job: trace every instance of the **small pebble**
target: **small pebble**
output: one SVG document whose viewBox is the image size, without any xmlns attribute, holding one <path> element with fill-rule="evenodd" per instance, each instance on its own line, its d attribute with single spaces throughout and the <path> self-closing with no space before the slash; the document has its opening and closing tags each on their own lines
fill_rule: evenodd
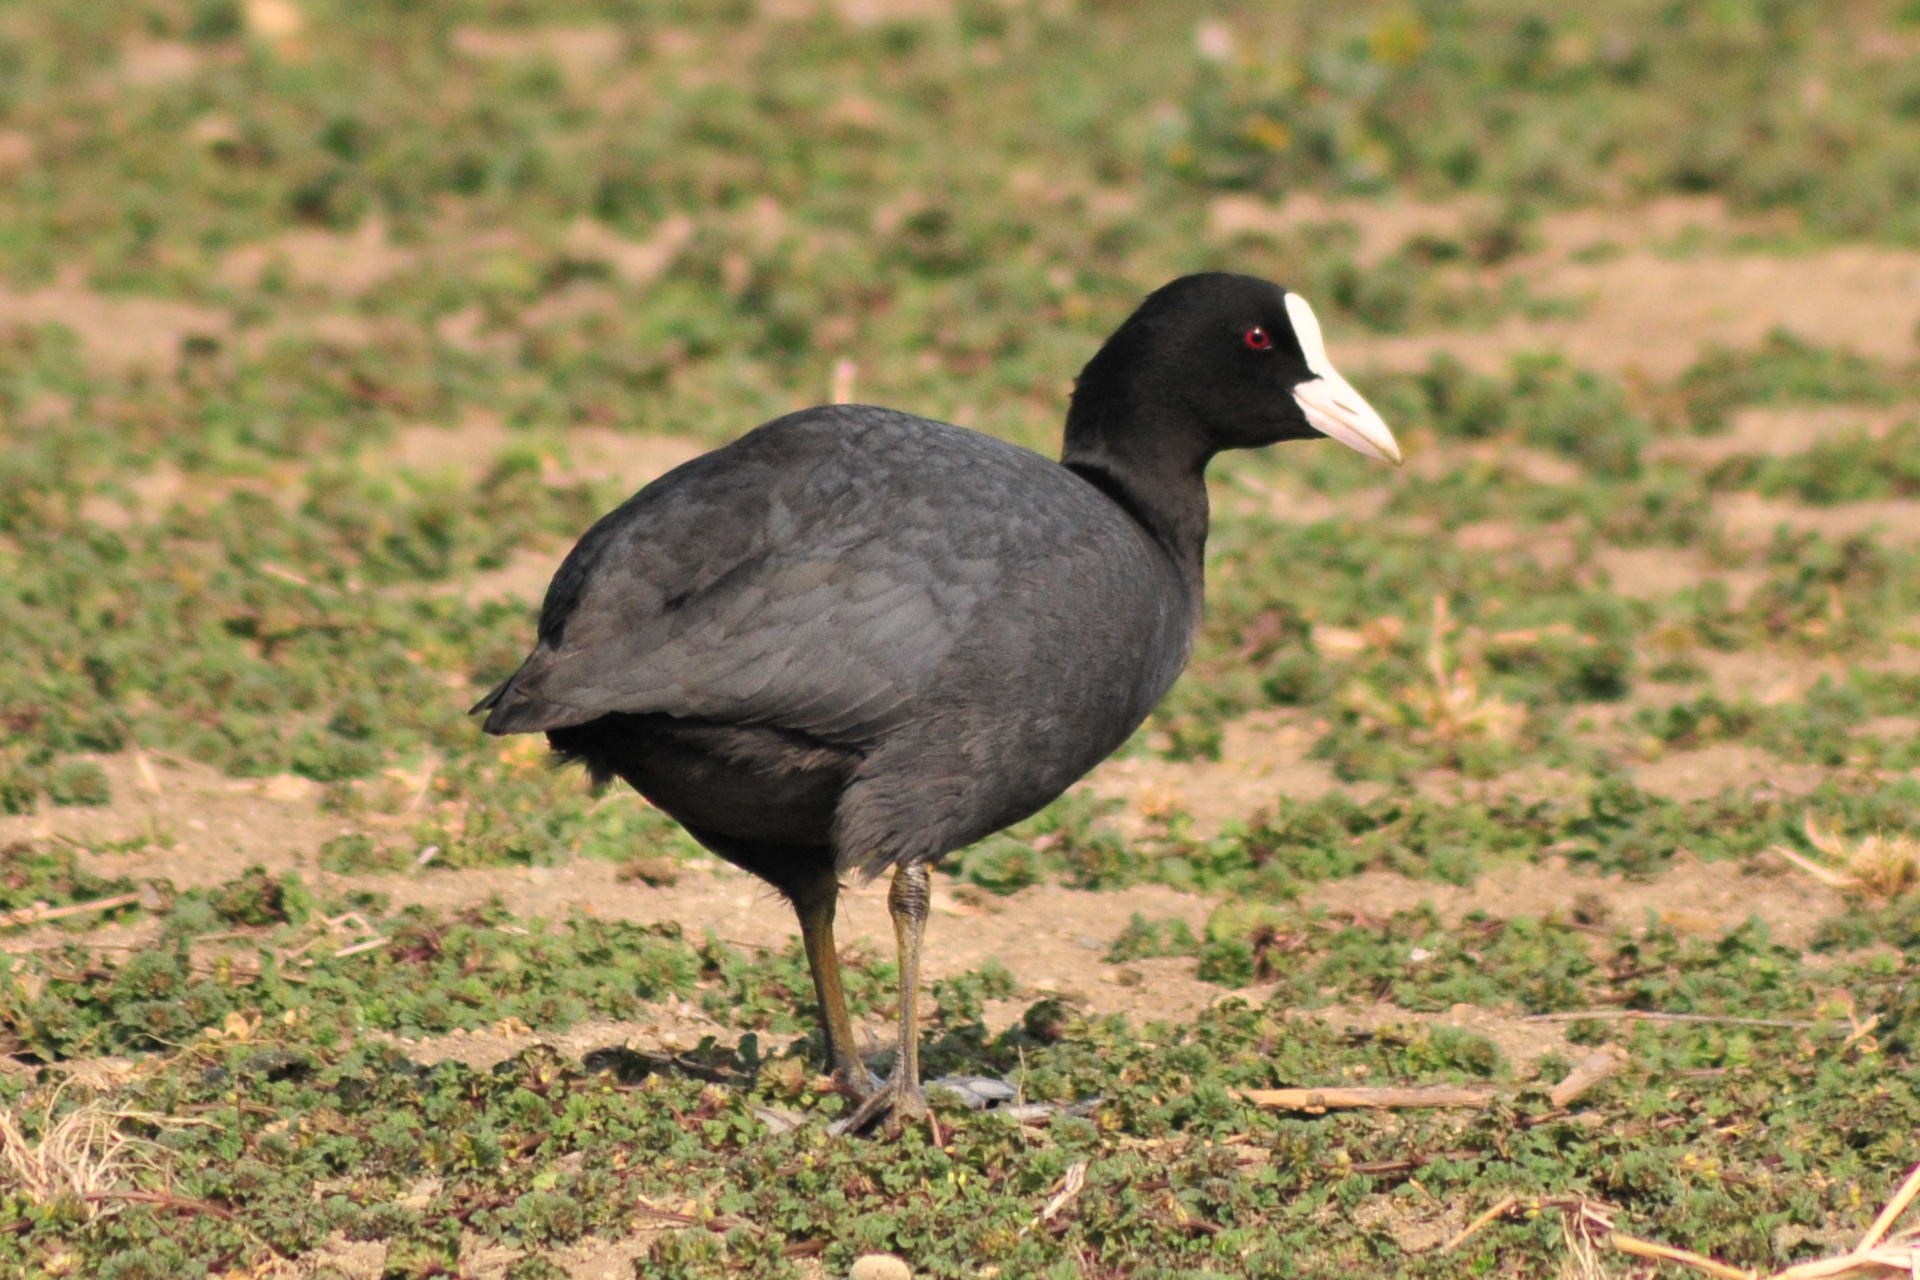
<svg viewBox="0 0 1920 1280">
<path fill-rule="evenodd" d="M 904 1261 L 891 1255 L 881 1254 L 863 1255 L 855 1260 L 849 1273 L 849 1280 L 912 1280 L 912 1271 Z"/>
</svg>

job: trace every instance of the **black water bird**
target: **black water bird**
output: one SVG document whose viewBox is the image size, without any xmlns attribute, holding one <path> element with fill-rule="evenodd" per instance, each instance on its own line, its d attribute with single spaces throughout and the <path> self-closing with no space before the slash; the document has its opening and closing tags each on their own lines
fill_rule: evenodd
<svg viewBox="0 0 1920 1280">
<path fill-rule="evenodd" d="M 556 752 L 584 762 L 597 782 L 622 777 L 715 853 L 773 885 L 797 910 L 838 1087 L 856 1099 L 852 1128 L 890 1112 L 893 1126 L 926 1114 L 917 1058 L 918 964 L 933 861 L 1038 811 L 1129 738 L 1184 667 L 1202 614 L 1202 552 L 1210 518 L 1203 471 L 1215 452 L 1325 434 L 1369 456 L 1398 463 L 1399 450 L 1385 423 L 1329 363 L 1314 312 L 1301 297 L 1252 277 L 1214 273 L 1185 276 L 1152 293 L 1083 369 L 1072 394 L 1061 462 L 969 430 L 878 407 L 839 404 L 785 415 L 661 477 L 591 527 L 564 561 L 547 592 L 531 657 L 478 705 L 490 734 L 544 731 Z M 889 903 L 900 951 L 900 1044 L 889 1082 L 878 1086 L 855 1053 L 832 932 L 840 880 L 891 870 Z"/>
</svg>

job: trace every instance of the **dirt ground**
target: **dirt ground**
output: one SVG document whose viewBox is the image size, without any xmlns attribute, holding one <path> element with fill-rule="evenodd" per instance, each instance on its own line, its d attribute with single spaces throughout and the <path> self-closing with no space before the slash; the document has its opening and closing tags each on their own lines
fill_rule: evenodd
<svg viewBox="0 0 1920 1280">
<path fill-rule="evenodd" d="M 1332 340 L 1332 356 L 1343 368 L 1414 368 L 1442 349 L 1481 369 L 1498 370 L 1514 352 L 1557 349 L 1575 363 L 1667 379 L 1715 344 L 1749 346 L 1780 325 L 1813 342 L 1912 359 L 1920 313 L 1920 253 L 1858 247 L 1775 253 L 1736 252 L 1735 241 L 1768 228 L 1731 219 L 1716 201 L 1672 199 L 1636 209 L 1549 216 L 1532 250 L 1507 267 L 1539 295 L 1577 300 L 1577 317 L 1505 320 L 1486 330 Z M 159 753 L 100 758 L 113 786 L 113 805 L 0 818 L 0 843 L 27 836 L 71 841 L 100 874 L 164 878 L 183 888 L 221 882 L 255 863 L 337 886 L 312 860 L 319 844 L 356 826 L 320 809 L 320 787 L 293 776 L 241 781 Z M 1231 993 L 1196 979 L 1190 958 L 1109 963 L 1106 950 L 1135 914 L 1202 927 L 1219 899 L 1154 885 L 1092 894 L 1047 884 L 995 899 L 938 890 L 928 934 L 927 976 L 937 979 L 998 959 L 1014 973 L 1022 994 L 988 1008 L 993 1027 L 1009 1025 L 1038 993 L 1057 993 L 1089 1013 L 1178 1020 L 1221 998 L 1265 999 L 1260 988 Z M 1475 909 L 1503 916 L 1566 909 L 1577 895 L 1598 895 L 1616 921 L 1658 920 L 1684 932 L 1716 934 L 1755 914 L 1787 945 L 1805 945 L 1815 922 L 1839 909 L 1837 893 L 1781 867 L 1756 869 L 1681 860 L 1657 881 L 1605 880 L 1561 864 L 1498 867 L 1468 890 L 1375 872 L 1314 887 L 1306 902 L 1375 916 L 1428 901 L 1450 920 Z M 670 888 L 618 881 L 613 864 L 583 857 L 561 866 L 353 877 L 354 885 L 445 910 L 501 897 L 516 914 L 562 919 L 576 912 L 642 922 L 671 920 L 746 947 L 782 947 L 797 931 L 789 909 L 756 880 L 714 861 L 695 864 Z M 1229 727 L 1219 761 L 1183 763 L 1139 756 L 1105 763 L 1082 786 L 1122 804 L 1113 821 L 1136 834 L 1155 812 L 1183 808 L 1204 836 L 1286 798 L 1313 799 L 1343 786 L 1309 751 L 1320 731 L 1295 713 L 1256 713 Z M 532 439 L 478 414 L 456 427 L 412 427 L 369 465 L 452 472 L 471 482 L 507 447 L 545 448 L 553 474 L 634 489 L 703 450 L 695 441 L 582 429 Z M 66 280 L 31 293 L 0 293 L 0 323 L 60 321 L 79 333 L 87 358 L 107 367 L 169 367 L 187 335 L 226 336 L 228 318 L 209 309 L 97 293 Z M 348 304 L 406 262 L 372 220 L 350 239 L 314 232 L 232 251 L 223 270 L 243 282 L 277 262 L 332 291 L 342 308 L 308 322 L 342 341 L 364 340 Z M 584 1024 L 555 1037 L 507 1027 L 407 1044 L 415 1059 L 492 1064 L 542 1039 L 571 1056 L 614 1044 L 677 1049 L 726 1032 L 686 1002 L 670 1001 L 635 1022 Z M 1235 197 L 1216 202 L 1212 227 L 1219 238 L 1277 233 L 1304 222 L 1351 219 L 1361 227 L 1364 257 L 1380 257 L 1423 229 L 1449 233 L 1480 211 L 1464 206 L 1330 204 L 1303 198 L 1275 207 Z M 1652 455 L 1703 468 L 1737 453 L 1789 454 L 1861 426 L 1875 433 L 1920 414 L 1913 406 L 1746 411 L 1720 437 L 1661 440 Z M 1821 774 L 1743 745 L 1716 745 L 1646 761 L 1634 775 L 1646 790 L 1683 799 L 1764 783 L 1788 794 L 1811 790 Z M 1920 541 L 1920 503 L 1850 503 L 1818 508 L 1731 494 L 1715 510 L 1731 537 L 1762 540 L 1779 524 L 1839 535 L 1876 529 L 1897 542 Z M 1518 1072 L 1543 1053 L 1567 1050 L 1560 1025 L 1464 1006 L 1436 1016 L 1383 1007 L 1333 1006 L 1310 1015 L 1348 1026 L 1429 1020 L 1467 1026 L 1492 1038 Z M 1593 562 L 1623 594 L 1654 600 L 1717 577 L 1741 600 L 1760 576 L 1717 568 L 1696 552 L 1601 547 Z M 1836 667 L 1765 654 L 1703 655 L 1709 688 L 1724 697 L 1794 698 Z M 1296 520 L 1375 515 L 1386 495 L 1377 488 L 1334 499 L 1234 471 L 1219 482 L 1216 498 Z M 466 596 L 536 606 L 564 546 L 525 547 L 506 567 L 456 584 Z M 880 952 L 892 946 L 883 885 L 849 887 L 842 904 L 841 944 Z M 694 228 L 665 227 L 654 241 L 586 244 L 634 283 L 660 271 Z M 154 473 L 95 517 L 123 523 L 151 518 L 171 502 L 202 500 L 177 473 Z M 555 1260 L 575 1278 L 626 1276 L 646 1238 L 583 1242 Z M 1455 535 L 1474 553 L 1572 557 L 1572 548 L 1487 521 Z M 336 1240 L 309 1262 L 349 1276 L 381 1274 L 385 1246 Z M 1578 782 L 1533 769 L 1484 786 L 1527 794 L 1563 792 Z M 497 1276 L 515 1255 L 474 1241 L 469 1273 Z M 1568 465 L 1552 457 L 1514 453 L 1508 460 L 1552 482 Z M 46 944 L 52 934 L 35 931 L 0 942 L 12 953 Z M 1897 648 L 1880 661 L 1913 670 L 1920 652 Z M 152 841 L 134 853 L 94 852 L 144 834 Z M 891 1027 L 862 1026 L 870 1048 L 891 1043 Z M 596 53 L 585 44 L 561 52 L 590 62 Z M 1448 777 L 1428 780 L 1441 792 L 1466 785 Z M 1344 787 L 1362 801 L 1374 788 Z"/>
<path fill-rule="evenodd" d="M 716 860 L 697 861 L 670 887 L 619 880 L 615 863 L 584 857 L 556 866 L 341 876 L 315 867 L 312 853 L 323 841 L 359 828 L 321 810 L 319 786 L 289 775 L 259 781 L 230 779 L 200 765 L 144 753 L 98 758 L 114 785 L 114 806 L 0 819 L 0 840 L 55 837 L 87 850 L 83 860 L 100 874 L 166 879 L 183 888 L 217 884 L 258 863 L 276 874 L 294 869 L 319 888 L 377 890 L 398 906 L 419 904 L 447 911 L 501 899 L 518 914 L 558 920 L 579 914 L 644 923 L 668 921 L 749 948 L 781 947 L 798 932 L 790 908 L 759 881 Z M 1058 994 L 1091 1015 L 1123 1014 L 1132 1021 L 1181 1020 L 1221 998 L 1264 999 L 1261 989 L 1231 992 L 1196 979 L 1190 958 L 1109 962 L 1105 953 L 1133 916 L 1180 920 L 1198 934 L 1220 898 L 1153 885 L 1090 893 L 1047 883 L 997 898 L 936 887 L 925 968 L 930 980 L 966 972 L 994 959 L 1007 966 L 1022 990 L 1016 998 L 990 1004 L 986 1018 L 994 1030 L 1011 1025 L 1038 994 Z M 1477 909 L 1499 916 L 1569 911 L 1576 896 L 1603 901 L 1613 920 L 1660 922 L 1687 933 L 1718 934 L 1756 914 L 1785 945 L 1805 945 L 1816 922 L 1840 909 L 1838 893 L 1776 867 L 1763 871 L 1684 858 L 1653 882 L 1601 878 L 1553 859 L 1541 866 L 1500 866 L 1467 889 L 1376 872 L 1314 886 L 1304 904 L 1376 916 L 1428 902 L 1450 921 Z M 1308 733 L 1273 714 L 1235 724 L 1218 763 L 1180 764 L 1145 757 L 1108 762 L 1083 785 L 1097 794 L 1123 800 L 1122 827 L 1144 824 L 1143 812 L 1179 802 L 1208 827 L 1246 817 L 1279 794 L 1308 799 L 1338 785 L 1323 765 L 1303 759 Z M 668 1001 L 639 1022 L 584 1024 L 556 1038 L 510 1029 L 450 1036 L 408 1046 L 422 1062 L 451 1058 L 488 1066 L 542 1039 L 574 1054 L 614 1044 L 674 1049 L 730 1034 L 685 1001 Z M 1786 787 L 1780 764 L 1745 746 L 1719 746 L 1677 755 L 1641 770 L 1642 784 L 1678 795 L 1716 793 L 1725 785 L 1764 781 Z M 1494 1012 L 1461 1008 L 1451 1016 L 1490 1036 L 1521 1071 L 1537 1055 L 1565 1047 L 1556 1029 Z M 883 881 L 845 891 L 837 936 L 842 946 L 884 955 L 892 943 Z M 1419 1019 L 1406 1011 L 1335 1009 L 1317 1016 L 1350 1020 Z M 8 939 L 0 949 L 18 952 L 59 938 L 48 929 Z M 138 926 L 96 934 L 100 942 L 136 947 L 146 934 Z M 144 834 L 172 840 L 125 853 L 91 852 Z M 879 1022 L 860 1029 L 872 1049 L 892 1044 L 892 1026 Z"/>
<path fill-rule="evenodd" d="M 1712 344 L 1750 344 L 1779 324 L 1814 342 L 1910 358 L 1920 315 L 1920 253 L 1851 247 L 1805 252 L 1735 252 L 1736 240 L 1769 228 L 1731 218 L 1716 200 L 1671 198 L 1633 209 L 1551 215 L 1539 223 L 1533 248 L 1508 266 L 1542 294 L 1580 299 L 1577 318 L 1505 321 L 1489 330 L 1332 340 L 1332 355 L 1343 367 L 1411 366 L 1438 349 L 1490 368 L 1518 350 L 1558 348 L 1576 362 L 1669 377 Z M 173 845 L 91 860 L 103 872 L 167 878 L 182 886 L 216 883 L 253 864 L 307 870 L 317 844 L 354 828 L 319 809 L 319 787 L 301 779 L 235 780 L 160 754 L 101 759 L 113 783 L 113 807 L 0 818 L 0 839 L 53 834 L 85 847 L 165 831 Z M 1026 988 L 1067 993 L 1093 1011 L 1175 1018 L 1220 995 L 1175 962 L 1138 962 L 1123 986 L 1103 952 L 1134 912 L 1202 925 L 1214 902 L 1155 886 L 1098 894 L 1039 886 L 982 907 L 938 897 L 929 964 L 935 978 L 1001 956 Z M 778 945 L 795 930 L 787 909 L 753 881 L 720 865 L 704 865 L 668 890 L 616 883 L 611 865 L 585 860 L 561 867 L 367 878 L 396 901 L 456 906 L 500 893 L 515 910 L 557 917 L 578 909 L 635 920 L 673 919 L 747 945 Z M 1082 786 L 1123 804 L 1114 821 L 1137 832 L 1148 813 L 1175 805 L 1190 813 L 1203 836 L 1287 797 L 1311 800 L 1340 786 L 1327 765 L 1308 756 L 1317 728 L 1286 712 L 1259 712 L 1229 727 L 1220 761 L 1185 763 L 1139 757 L 1105 763 Z M 477 413 L 455 427 L 413 426 L 367 464 L 477 479 L 506 448 L 543 448 L 555 479 L 600 480 L 630 492 L 704 449 L 695 441 L 583 428 L 529 437 Z M 224 316 L 203 309 L 99 295 L 66 281 L 29 294 L 0 294 L 0 321 L 57 319 L 79 332 L 89 358 L 107 364 L 172 360 L 186 334 L 223 332 Z M 1798 938 L 1831 905 L 1806 884 L 1760 883 L 1727 866 L 1687 866 L 1654 885 L 1601 885 L 1618 910 L 1729 925 L 1753 910 L 1783 938 Z M 1315 901 L 1377 913 L 1427 898 L 1443 910 L 1543 911 L 1597 886 L 1572 870 L 1505 868 L 1468 891 L 1373 874 L 1319 889 Z M 1212 229 L 1221 238 L 1282 232 L 1303 222 L 1349 219 L 1361 229 L 1363 260 L 1382 256 L 1419 231 L 1455 233 L 1478 207 L 1295 201 L 1274 207 L 1236 197 L 1215 203 Z M 1652 455 L 1704 467 L 1734 453 L 1797 453 L 1839 430 L 1883 431 L 1920 407 L 1746 410 L 1723 436 L 1661 440 Z M 230 252 L 226 270 L 244 275 L 277 260 L 349 300 L 404 264 L 376 220 L 347 238 L 314 232 Z M 1764 781 L 1786 792 L 1810 790 L 1819 774 L 1742 745 L 1672 753 L 1638 767 L 1636 782 L 1654 792 L 1688 799 Z M 1878 528 L 1898 542 L 1920 539 L 1920 505 L 1890 501 L 1812 507 L 1736 494 L 1717 511 L 1732 536 L 1763 538 L 1779 523 L 1837 534 Z M 1717 569 L 1692 552 L 1600 547 L 1594 562 L 1624 594 L 1655 599 L 1718 576 L 1738 600 L 1758 582 L 1754 572 Z M 1740 652 L 1703 655 L 1713 692 L 1772 701 L 1799 695 L 1831 664 Z M 1293 519 L 1373 515 L 1385 492 L 1368 488 L 1335 500 L 1239 471 L 1221 477 L 1215 496 Z M 565 547 L 526 547 L 505 567 L 457 584 L 468 597 L 536 605 Z M 111 515 L 121 523 L 150 518 L 173 501 L 215 500 L 164 471 L 144 478 Z M 1461 547 L 1482 554 L 1562 555 L 1550 539 L 1489 521 L 1457 531 Z M 881 888 L 866 886 L 846 894 L 843 939 L 876 947 L 888 939 Z M 1524 792 L 1563 789 L 1569 781 L 1530 770 L 1489 785 Z M 691 231 L 681 227 L 627 266 L 654 270 Z M 1564 461 L 1508 448 L 1521 468 L 1563 481 Z M 1887 662 L 1912 665 L 1917 654 L 1900 649 Z M 1345 788 L 1361 801 L 1373 793 L 1365 784 Z M 598 245 L 614 256 L 641 246 Z"/>
</svg>

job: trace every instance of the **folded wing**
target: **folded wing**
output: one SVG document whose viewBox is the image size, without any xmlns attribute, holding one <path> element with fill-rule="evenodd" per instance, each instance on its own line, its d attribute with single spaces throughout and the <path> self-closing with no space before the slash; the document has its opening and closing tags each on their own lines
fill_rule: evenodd
<svg viewBox="0 0 1920 1280">
<path fill-rule="evenodd" d="M 982 496 L 1013 491 L 1008 472 L 1053 464 L 1012 446 L 886 411 L 851 407 L 811 411 L 778 421 L 663 478 L 597 524 L 567 558 L 548 591 L 538 646 L 520 670 L 482 703 L 490 733 L 526 732 L 583 723 L 611 712 L 658 713 L 727 723 L 773 725 L 835 743 L 860 744 L 898 724 L 1003 577 L 1023 559 L 1021 519 L 985 509 Z"/>
</svg>

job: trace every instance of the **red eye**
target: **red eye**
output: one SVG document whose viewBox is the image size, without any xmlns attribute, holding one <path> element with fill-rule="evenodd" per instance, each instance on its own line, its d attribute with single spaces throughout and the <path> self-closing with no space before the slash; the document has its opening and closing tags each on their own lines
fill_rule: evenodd
<svg viewBox="0 0 1920 1280">
<path fill-rule="evenodd" d="M 1268 333 L 1262 327 L 1256 327 L 1247 331 L 1244 336 L 1244 342 L 1249 349 L 1265 351 L 1271 347 L 1272 341 Z"/>
</svg>

